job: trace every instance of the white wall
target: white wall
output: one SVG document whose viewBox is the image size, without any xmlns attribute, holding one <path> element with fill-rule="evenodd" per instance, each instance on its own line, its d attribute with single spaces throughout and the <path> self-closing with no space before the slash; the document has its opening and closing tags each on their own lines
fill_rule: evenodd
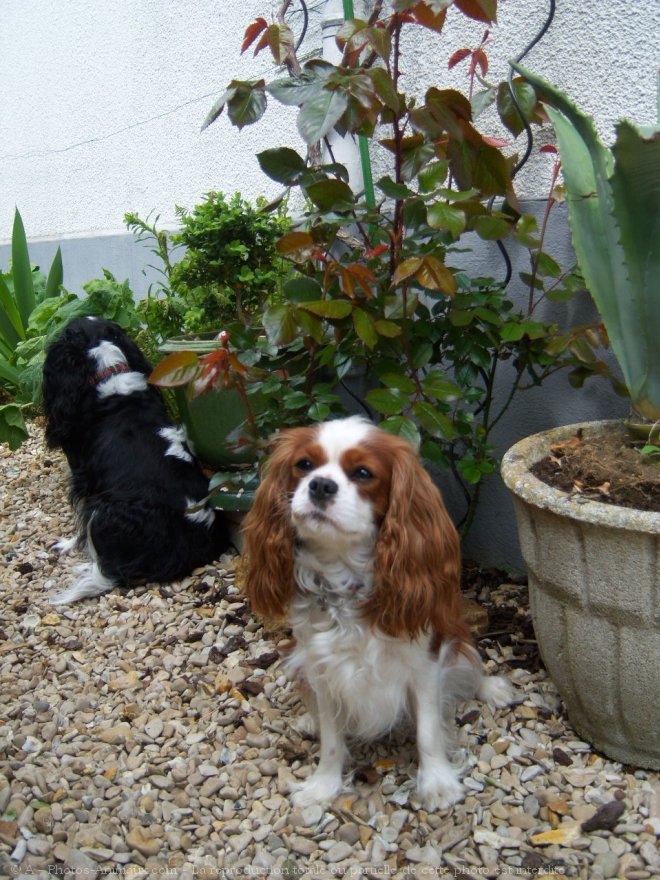
<svg viewBox="0 0 660 880">
<path fill-rule="evenodd" d="M 261 123 L 238 132 L 224 117 L 202 134 L 199 127 L 211 105 L 232 77 L 252 78 L 273 73 L 268 54 L 239 56 L 243 29 L 260 14 L 270 15 L 280 4 L 271 0 L 197 0 L 193 3 L 154 0 L 2 0 L 0 44 L 0 242 L 9 239 L 14 206 L 20 207 L 29 238 L 63 239 L 124 231 L 123 214 L 129 210 L 159 213 L 165 226 L 175 224 L 174 205 L 193 206 L 208 189 L 238 190 L 250 198 L 278 190 L 260 173 L 254 154 L 276 144 L 298 145 L 293 112 L 279 106 Z M 634 5 L 600 0 L 559 0 L 552 30 L 528 58 L 528 65 L 552 78 L 594 114 L 604 137 L 611 138 L 614 121 L 625 115 L 647 124 L 655 122 L 660 2 L 643 0 Z M 478 22 L 459 23 L 451 17 L 439 52 L 436 38 L 405 45 L 404 68 L 421 92 L 431 81 L 465 85 L 460 71 L 448 76 L 445 62 L 455 48 L 478 43 L 484 28 Z M 492 81 L 506 76 L 506 61 L 522 49 L 546 17 L 547 3 L 536 0 L 500 0 L 499 20 L 490 50 Z M 538 197 L 545 193 L 547 157 L 520 176 L 521 196 Z M 309 0 L 312 26 L 304 48 L 309 52 L 321 47 L 319 26 L 324 0 Z"/>
</svg>

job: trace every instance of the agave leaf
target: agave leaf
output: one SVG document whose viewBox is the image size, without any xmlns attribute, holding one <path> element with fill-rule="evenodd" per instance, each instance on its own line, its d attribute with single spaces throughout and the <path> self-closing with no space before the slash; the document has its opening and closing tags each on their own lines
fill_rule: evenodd
<svg viewBox="0 0 660 880">
<path fill-rule="evenodd" d="M 637 408 L 648 417 L 660 417 L 660 374 L 657 347 L 659 314 L 658 303 L 658 216 L 660 212 L 660 148 L 658 131 L 644 135 L 627 122 L 619 127 L 619 138 L 613 154 L 600 141 L 591 118 L 579 110 L 565 94 L 539 77 L 514 64 L 514 68 L 538 90 L 555 129 L 566 187 L 569 221 L 578 264 L 607 330 L 612 348 L 621 368 L 626 385 Z"/>
<path fill-rule="evenodd" d="M 625 256 L 636 311 L 639 317 L 638 345 L 645 358 L 645 375 L 639 376 L 640 384 L 630 389 L 640 413 L 657 420 L 660 404 L 660 131 L 651 132 L 648 137 L 624 120 L 617 127 L 617 140 L 614 146 L 615 172 L 612 182 L 614 197 L 614 210 L 621 234 L 621 243 Z"/>
<path fill-rule="evenodd" d="M 2 275 L 0 275 L 0 339 L 4 344 L 8 351 L 13 351 L 19 340 L 25 338 L 25 330 L 14 298 Z"/>
<path fill-rule="evenodd" d="M 46 284 L 45 294 L 44 299 L 55 297 L 59 294 L 59 290 L 63 282 L 63 270 L 61 249 L 59 246 L 51 265 Z"/>
<path fill-rule="evenodd" d="M 35 298 L 32 274 L 24 226 L 18 209 L 15 210 L 12 238 L 12 272 L 14 283 L 14 295 L 23 326 L 27 326 L 29 316 L 35 306 Z"/>
</svg>

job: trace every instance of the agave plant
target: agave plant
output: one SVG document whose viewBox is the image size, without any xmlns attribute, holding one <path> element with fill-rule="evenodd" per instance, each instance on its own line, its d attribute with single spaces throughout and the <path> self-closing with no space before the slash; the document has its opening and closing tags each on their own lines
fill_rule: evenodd
<svg viewBox="0 0 660 880">
<path fill-rule="evenodd" d="M 618 123 L 616 141 L 611 150 L 602 144 L 591 118 L 577 108 L 567 95 L 541 78 L 514 64 L 514 69 L 535 87 L 543 101 L 555 130 L 566 188 L 569 223 L 578 264 L 607 331 L 612 349 L 621 368 L 635 414 L 654 422 L 660 418 L 660 127 L 641 128 L 625 120 Z"/>
</svg>

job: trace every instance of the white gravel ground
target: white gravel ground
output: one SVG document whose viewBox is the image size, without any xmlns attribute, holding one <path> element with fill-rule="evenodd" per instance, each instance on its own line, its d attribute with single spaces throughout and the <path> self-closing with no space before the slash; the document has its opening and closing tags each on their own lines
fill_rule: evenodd
<svg viewBox="0 0 660 880">
<path fill-rule="evenodd" d="M 280 657 L 288 634 L 264 629 L 252 616 L 238 592 L 237 558 L 227 558 L 175 584 L 118 591 L 65 608 L 52 608 L 47 596 L 66 584 L 79 558 L 58 558 L 52 545 L 72 533 L 65 460 L 44 448 L 41 429 L 33 424 L 29 441 L 15 453 L 0 448 L 0 877 L 179 878 L 256 875 L 401 877 L 405 876 L 639 878 L 660 877 L 660 798 L 658 775 L 612 762 L 582 743 L 568 725 L 555 690 L 543 671 L 513 664 L 512 647 L 493 638 L 480 640 L 490 667 L 509 674 L 518 696 L 511 709 L 494 713 L 476 703 L 457 707 L 459 746 L 467 750 L 467 800 L 448 811 L 426 812 L 414 797 L 415 749 L 410 737 L 400 732 L 384 742 L 357 748 L 353 790 L 326 808 L 291 809 L 288 784 L 309 774 L 318 746 L 296 730 L 302 711 L 297 691 L 283 674 Z M 493 596 L 494 604 L 525 601 L 524 589 L 504 584 Z"/>
</svg>

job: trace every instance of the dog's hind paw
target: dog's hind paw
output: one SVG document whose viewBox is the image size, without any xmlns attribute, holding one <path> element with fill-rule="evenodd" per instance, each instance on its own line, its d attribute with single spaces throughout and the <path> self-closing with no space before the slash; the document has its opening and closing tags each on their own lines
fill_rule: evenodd
<svg viewBox="0 0 660 880">
<path fill-rule="evenodd" d="M 101 572 L 96 563 L 80 565 L 76 567 L 77 579 L 73 585 L 66 589 L 48 598 L 51 605 L 63 605 L 72 603 L 84 598 L 98 596 L 113 589 L 115 583 L 104 576 Z"/>
<path fill-rule="evenodd" d="M 479 699 L 496 708 L 504 708 L 512 702 L 513 698 L 513 689 L 509 681 L 503 676 L 484 676 L 480 686 L 478 695 Z"/>
<path fill-rule="evenodd" d="M 60 555 L 67 555 L 73 553 L 77 547 L 78 541 L 77 537 L 66 539 L 62 538 L 53 545 L 53 549 Z"/>
</svg>

